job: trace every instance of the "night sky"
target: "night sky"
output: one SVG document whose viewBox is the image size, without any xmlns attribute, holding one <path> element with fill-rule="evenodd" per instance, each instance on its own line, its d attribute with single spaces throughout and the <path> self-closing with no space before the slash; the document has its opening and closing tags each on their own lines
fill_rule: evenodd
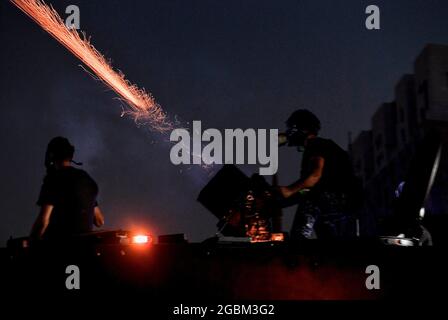
<svg viewBox="0 0 448 320">
<path fill-rule="evenodd" d="M 448 2 L 443 0 L 393 1 L 301 1 L 267 1 L 255 0 L 233 1 L 151 0 L 129 1 L 55 0 L 50 2 L 61 15 L 69 4 L 77 4 L 81 12 L 81 29 L 92 37 L 92 42 L 128 79 L 151 92 L 167 113 L 187 121 L 201 120 L 204 128 L 284 128 L 284 120 L 296 108 L 308 108 L 320 117 L 323 125 L 322 136 L 331 138 L 345 148 L 349 130 L 355 134 L 370 127 L 370 117 L 381 103 L 393 99 L 393 87 L 402 74 L 412 72 L 413 61 L 426 43 L 448 44 Z M 184 232 L 190 240 L 201 240 L 215 233 L 215 218 L 196 201 L 197 194 L 209 178 L 202 169 L 173 166 L 169 160 L 169 146 L 147 129 L 137 127 L 131 118 L 121 117 L 122 106 L 114 93 L 83 71 L 78 60 L 8 1 L 0 1 L 0 139 L 1 151 L 0 246 L 11 236 L 27 235 L 38 212 L 35 204 L 45 170 L 43 164 L 45 148 L 51 138 L 58 135 L 67 136 L 77 148 L 75 159 L 84 162 L 83 168 L 93 176 L 100 186 L 99 202 L 106 216 L 106 228 L 122 228 L 143 229 L 156 234 Z M 293 182 L 299 176 L 300 154 L 293 149 L 281 149 L 279 174 L 282 185 Z M 369 31 L 365 28 L 365 8 L 371 4 L 379 5 L 381 12 L 381 30 Z M 294 208 L 286 211 L 287 229 L 293 216 Z M 256 172 L 258 167 L 246 167 L 246 173 Z"/>
</svg>

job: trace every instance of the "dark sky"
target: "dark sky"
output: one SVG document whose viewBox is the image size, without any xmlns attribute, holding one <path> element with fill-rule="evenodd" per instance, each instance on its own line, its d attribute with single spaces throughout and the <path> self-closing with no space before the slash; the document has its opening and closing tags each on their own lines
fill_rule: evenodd
<svg viewBox="0 0 448 320">
<path fill-rule="evenodd" d="M 448 44 L 448 2 L 443 0 L 370 1 L 301 1 L 247 0 L 241 1 L 183 0 L 131 1 L 53 0 L 52 4 L 62 14 L 69 3 L 78 5 L 81 12 L 81 28 L 87 32 L 96 48 L 112 61 L 114 66 L 124 72 L 128 79 L 151 92 L 167 113 L 178 116 L 187 121 L 202 120 L 204 128 L 283 128 L 284 119 L 296 108 L 307 107 L 322 119 L 322 134 L 347 147 L 347 131 L 357 132 L 369 128 L 371 115 L 380 103 L 393 99 L 393 87 L 402 74 L 412 72 L 412 62 L 427 42 Z M 0 244 L 11 236 L 27 235 L 38 209 L 35 204 L 44 173 L 43 160 L 46 146 L 50 138 L 59 135 L 67 136 L 77 147 L 76 158 L 100 185 L 100 202 L 107 219 L 106 228 L 143 228 L 156 234 L 183 232 L 192 240 L 201 240 L 215 233 L 215 219 L 195 200 L 207 177 L 199 168 L 174 167 L 169 160 L 169 146 L 145 129 L 137 127 L 131 119 L 120 117 L 122 108 L 115 95 L 81 69 L 78 60 L 27 17 L 7 1 L 0 1 L 0 8 L 0 134 L 1 153 Z M 300 157 L 296 150 L 280 150 L 280 182 L 286 185 L 298 177 Z M 381 31 L 367 31 L 364 25 L 365 7 L 374 3 L 381 8 Z M 291 220 L 294 209 L 289 209 L 287 221 Z M 258 168 L 246 168 L 248 174 Z"/>
</svg>

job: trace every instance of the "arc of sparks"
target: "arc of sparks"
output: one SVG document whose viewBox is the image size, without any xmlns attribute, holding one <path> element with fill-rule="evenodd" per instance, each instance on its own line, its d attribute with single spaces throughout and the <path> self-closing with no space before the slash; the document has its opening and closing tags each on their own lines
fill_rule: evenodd
<svg viewBox="0 0 448 320">
<path fill-rule="evenodd" d="M 64 22 L 54 8 L 41 0 L 9 0 L 18 8 L 31 18 L 43 29 L 65 47 L 83 63 L 104 83 L 117 93 L 130 108 L 124 112 L 133 116 L 136 122 L 141 123 L 141 122 L 148 123 L 152 129 L 163 132 L 171 128 L 173 126 L 168 119 L 166 114 L 152 96 L 144 90 L 129 82 L 121 71 L 116 71 L 100 52 L 92 45 L 83 32 L 81 37 L 76 29 L 67 27 Z"/>
</svg>

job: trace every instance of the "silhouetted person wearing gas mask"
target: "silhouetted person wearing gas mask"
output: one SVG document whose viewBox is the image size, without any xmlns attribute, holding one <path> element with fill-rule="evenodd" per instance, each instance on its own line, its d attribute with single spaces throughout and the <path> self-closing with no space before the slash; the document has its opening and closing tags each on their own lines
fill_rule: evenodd
<svg viewBox="0 0 448 320">
<path fill-rule="evenodd" d="M 73 157 L 75 149 L 66 138 L 60 137 L 56 137 L 51 140 L 48 145 L 45 158 L 45 165 L 47 170 L 37 203 L 40 208 L 40 212 L 33 226 L 30 237 L 34 240 L 52 240 L 84 233 L 91 231 L 94 225 L 100 228 L 104 223 L 104 218 L 96 200 L 98 192 L 98 187 L 96 183 L 85 171 L 72 167 Z"/>
<path fill-rule="evenodd" d="M 356 180 L 348 153 L 331 140 L 317 137 L 321 126 L 319 119 L 311 112 L 307 110 L 297 110 L 289 118 L 286 123 L 288 132 L 279 135 L 280 145 L 286 145 L 298 148 L 299 152 L 303 152 L 300 178 L 291 185 L 278 187 L 281 194 L 286 201 L 295 204 L 299 203 L 291 232 L 291 239 L 296 240 L 322 238 L 350 237 L 355 235 L 354 219 L 350 213 L 352 198 L 356 184 Z"/>
</svg>

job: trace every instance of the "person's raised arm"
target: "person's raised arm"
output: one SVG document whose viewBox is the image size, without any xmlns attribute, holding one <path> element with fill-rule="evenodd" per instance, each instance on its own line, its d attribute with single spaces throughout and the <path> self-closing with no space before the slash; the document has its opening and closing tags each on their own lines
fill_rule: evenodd
<svg viewBox="0 0 448 320">
<path fill-rule="evenodd" d="M 288 186 L 283 186 L 279 187 L 280 192 L 284 198 L 288 198 L 301 191 L 301 190 L 308 189 L 314 187 L 318 183 L 322 176 L 323 170 L 325 163 L 325 158 L 318 156 L 311 159 L 311 163 L 312 167 L 311 173 L 306 177 L 300 179 L 294 183 Z"/>
</svg>

